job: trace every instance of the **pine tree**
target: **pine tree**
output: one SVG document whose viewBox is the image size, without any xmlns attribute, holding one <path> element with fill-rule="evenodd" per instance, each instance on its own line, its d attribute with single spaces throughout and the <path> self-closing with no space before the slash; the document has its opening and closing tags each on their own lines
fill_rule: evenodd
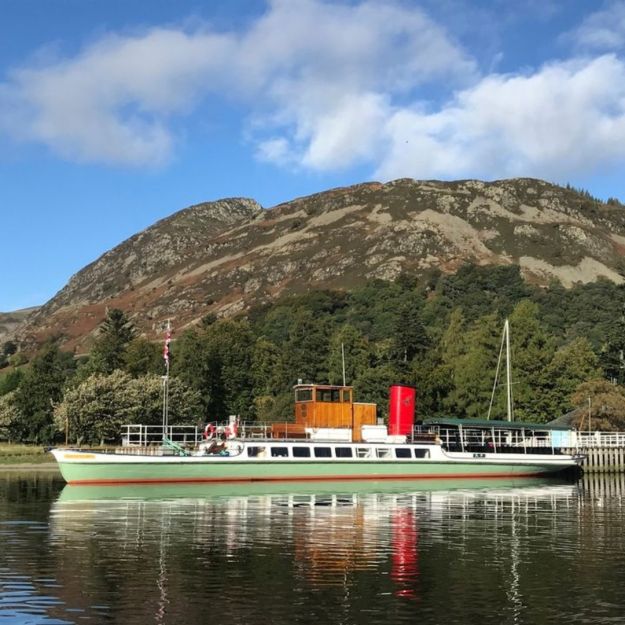
<svg viewBox="0 0 625 625">
<path fill-rule="evenodd" d="M 122 310 L 115 308 L 108 310 L 106 317 L 100 326 L 97 339 L 90 355 L 90 371 L 95 372 L 109 374 L 115 370 L 123 368 L 126 350 L 129 343 L 134 338 L 136 333 L 133 324 Z"/>
</svg>

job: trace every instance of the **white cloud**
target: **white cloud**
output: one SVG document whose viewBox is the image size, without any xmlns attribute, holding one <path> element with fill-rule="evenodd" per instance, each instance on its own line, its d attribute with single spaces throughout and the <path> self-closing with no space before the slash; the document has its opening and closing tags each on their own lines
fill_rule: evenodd
<svg viewBox="0 0 625 625">
<path fill-rule="evenodd" d="M 318 137 L 318 130 L 336 131 L 347 102 L 363 98 L 371 104 L 382 98 L 381 93 L 405 93 L 431 78 L 467 75 L 474 71 L 474 64 L 444 33 L 419 10 L 382 2 L 366 2 L 356 5 L 334 5 L 315 0 L 274 0 L 262 16 L 243 33 L 158 29 L 132 37 L 111 36 L 95 44 L 73 58 L 14 70 L 0 87 L 0 127 L 18 139 L 41 142 L 65 156 L 76 160 L 139 165 L 161 163 L 170 156 L 174 139 L 169 122 L 172 117 L 200 109 L 203 98 L 238 98 L 253 109 L 265 111 L 265 121 L 288 130 L 288 151 L 301 152 L 305 165 L 322 166 L 330 142 Z M 339 164 L 347 165 L 363 151 L 356 148 L 353 158 L 345 147 Z M 362 120 L 367 123 L 372 117 L 360 106 Z M 264 154 L 270 159 L 277 154 L 265 145 Z M 285 138 L 279 157 L 286 157 Z"/>
<path fill-rule="evenodd" d="M 595 50 L 618 50 L 625 47 L 625 2 L 620 0 L 609 3 L 605 8 L 591 14 L 585 19 L 579 27 L 569 34 L 576 44 L 582 48 Z"/>
<path fill-rule="evenodd" d="M 192 31 L 159 28 L 133 36 L 108 36 L 72 58 L 15 69 L 0 87 L 0 129 L 21 140 L 40 142 L 66 157 L 82 161 L 141 166 L 159 164 L 171 157 L 175 143 L 173 120 L 203 113 L 207 101 L 227 107 L 232 100 L 248 112 L 248 130 L 257 158 L 283 166 L 325 171 L 366 163 L 382 178 L 532 175 L 558 178 L 625 160 L 625 64 L 618 56 L 608 55 L 554 62 L 527 73 L 479 75 L 474 60 L 417 7 L 372 0 L 358 4 L 328 3 L 321 0 L 273 0 L 264 13 L 241 32 Z M 588 18 L 576 33 L 580 42 L 615 42 L 622 14 L 625 21 L 625 2 L 618 2 Z M 612 38 L 599 34 L 611 25 Z M 437 99 L 426 97 L 435 90 Z"/>
<path fill-rule="evenodd" d="M 544 177 L 558 177 L 592 170 L 625 158 L 625 64 L 614 56 L 608 55 L 592 60 L 550 64 L 530 75 L 497 75 L 486 77 L 472 87 L 461 92 L 439 111 L 429 114 L 405 108 L 397 110 L 388 118 L 386 129 L 391 147 L 379 163 L 378 175 L 389 179 L 399 175 L 424 177 L 475 176 L 490 177 L 528 175 Z"/>
</svg>

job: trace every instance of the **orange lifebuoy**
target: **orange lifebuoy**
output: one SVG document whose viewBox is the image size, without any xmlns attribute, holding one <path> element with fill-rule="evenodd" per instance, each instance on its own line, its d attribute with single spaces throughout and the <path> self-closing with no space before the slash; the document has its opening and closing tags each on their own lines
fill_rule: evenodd
<svg viewBox="0 0 625 625">
<path fill-rule="evenodd" d="M 204 430 L 204 434 L 203 435 L 204 439 L 210 439 L 214 437 L 216 432 L 216 427 L 214 423 L 210 423 L 208 424 L 207 424 Z"/>
</svg>

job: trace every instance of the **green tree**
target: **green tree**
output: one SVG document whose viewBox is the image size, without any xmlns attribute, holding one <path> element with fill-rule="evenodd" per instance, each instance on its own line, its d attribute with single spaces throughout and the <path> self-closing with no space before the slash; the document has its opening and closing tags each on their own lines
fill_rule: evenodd
<svg viewBox="0 0 625 625">
<path fill-rule="evenodd" d="M 555 340 L 546 333 L 538 317 L 539 310 L 537 304 L 527 300 L 519 302 L 510 316 L 510 332 L 513 392 L 515 413 L 515 419 L 525 421 L 540 422 L 549 420 L 553 417 L 545 404 L 544 383 L 544 373 L 555 354 Z"/>
<path fill-rule="evenodd" d="M 449 330 L 446 337 L 447 348 L 444 352 L 443 362 L 451 381 L 451 388 L 444 402 L 444 407 L 449 414 L 462 418 L 486 418 L 492 393 L 500 342 L 501 322 L 497 314 L 489 314 L 482 317 L 474 322 L 465 333 L 455 344 L 451 342 L 452 338 L 460 329 L 457 315 L 454 320 L 454 324 Z M 498 416 L 496 407 L 493 417 Z"/>
<path fill-rule="evenodd" d="M 127 346 L 134 337 L 136 332 L 132 323 L 121 309 L 113 308 L 108 311 L 106 316 L 99 328 L 98 335 L 90 355 L 89 369 L 93 372 L 108 374 L 117 369 L 122 369 L 124 365 Z"/>
<path fill-rule="evenodd" d="M 0 377 L 0 396 L 4 395 L 17 389 L 25 377 L 25 372 L 21 369 L 15 369 L 10 371 L 9 371 Z"/>
<path fill-rule="evenodd" d="M 601 370 L 598 359 L 589 341 L 584 338 L 578 338 L 557 350 L 544 373 L 544 382 L 541 389 L 542 411 L 546 416 L 546 420 L 550 420 L 569 410 L 571 397 L 575 390 L 583 383 L 600 378 Z"/>
<path fill-rule="evenodd" d="M 12 440 L 37 443 L 49 443 L 53 441 L 55 434 L 53 423 L 53 406 L 61 401 L 65 384 L 76 368 L 72 353 L 61 352 L 56 344 L 49 342 L 42 349 L 33 360 L 22 382 L 15 392 L 15 402 L 20 417 L 10 428 Z"/>
<path fill-rule="evenodd" d="M 203 329 L 186 331 L 176 344 L 177 357 L 174 363 L 173 372 L 186 384 L 200 393 L 206 414 L 210 420 L 222 420 L 231 414 L 241 415 L 244 419 L 253 417 L 253 392 L 252 353 L 255 339 L 246 321 L 220 320 Z"/>
<path fill-rule="evenodd" d="M 620 385 L 614 384 L 602 379 L 585 382 L 579 385 L 571 398 L 571 403 L 579 408 L 576 419 L 572 425 L 581 429 L 589 428 L 593 430 L 612 431 L 625 431 L 625 388 Z M 590 397 L 590 427 L 588 423 L 588 401 Z"/>
<path fill-rule="evenodd" d="M 430 342 L 422 320 L 422 312 L 423 304 L 422 299 L 413 292 L 408 292 L 403 298 L 398 308 L 397 317 L 393 329 L 393 354 L 396 361 L 406 363 L 410 362 L 418 355 L 423 355 L 429 346 Z"/>
<path fill-rule="evenodd" d="M 17 351 L 17 344 L 13 341 L 9 340 L 4 343 L 2 347 L 2 354 L 8 357 L 16 353 Z"/>
<path fill-rule="evenodd" d="M 342 345 L 345 357 L 345 372 L 346 382 L 349 386 L 356 379 L 370 369 L 372 365 L 373 355 L 369 343 L 359 330 L 349 324 L 345 324 L 335 332 L 331 338 L 328 365 L 328 381 L 332 384 L 342 384 L 343 378 L 343 368 Z"/>
<path fill-rule="evenodd" d="M 161 376 L 150 374 L 135 378 L 119 369 L 108 375 L 95 374 L 76 386 L 68 389 L 62 402 L 55 407 L 54 422 L 58 431 L 64 431 L 67 422 L 69 426 L 70 438 L 80 444 L 119 440 L 123 425 L 130 424 L 158 425 L 162 423 L 163 397 L 163 381 Z M 193 424 L 203 421 L 200 395 L 175 378 L 169 378 L 169 407 L 168 420 L 171 425 L 186 423 Z"/>
<path fill-rule="evenodd" d="M 16 425 L 20 418 L 20 413 L 17 407 L 15 398 L 16 392 L 12 391 L 0 396 L 0 440 L 5 439 L 12 440 L 12 434 L 16 429 Z"/>
<path fill-rule="evenodd" d="M 138 377 L 149 373 L 156 374 L 164 374 L 165 370 L 165 363 L 162 345 L 150 341 L 142 337 L 136 337 L 129 342 L 125 351 L 124 358 L 124 369 L 134 377 Z"/>
</svg>

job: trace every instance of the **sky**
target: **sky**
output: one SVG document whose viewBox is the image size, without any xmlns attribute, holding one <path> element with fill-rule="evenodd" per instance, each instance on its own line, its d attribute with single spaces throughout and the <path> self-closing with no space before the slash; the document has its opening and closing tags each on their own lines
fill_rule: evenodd
<svg viewBox="0 0 625 625">
<path fill-rule="evenodd" d="M 625 0 L 226 0 L 0 0 L 0 267 L 0 312 L 44 304 L 80 269 L 133 234 L 185 206 L 226 197 L 252 197 L 266 207 L 326 189 L 372 180 L 498 178 L 529 176 L 586 189 L 600 199 L 625 198 Z"/>
</svg>

